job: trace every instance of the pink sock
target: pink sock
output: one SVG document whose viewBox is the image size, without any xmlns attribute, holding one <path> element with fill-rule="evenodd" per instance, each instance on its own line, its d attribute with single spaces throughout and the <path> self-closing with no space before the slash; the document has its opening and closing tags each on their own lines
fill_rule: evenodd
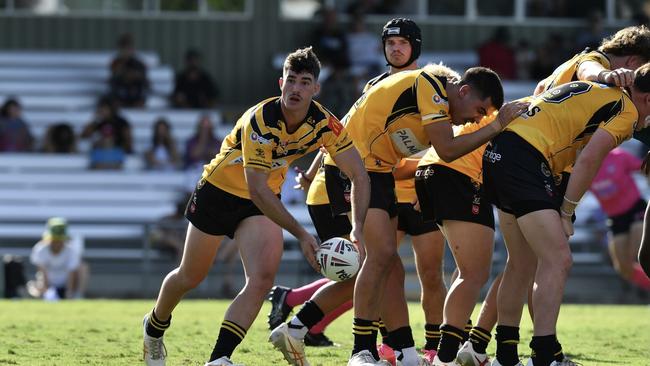
<svg viewBox="0 0 650 366">
<path fill-rule="evenodd" d="M 319 288 L 328 283 L 332 281 L 328 279 L 325 278 L 318 280 L 299 288 L 293 289 L 287 294 L 285 302 L 288 306 L 293 307 L 297 306 L 302 304 L 311 298 L 311 297 Z"/>
<path fill-rule="evenodd" d="M 329 313 L 319 322 L 308 331 L 313 334 L 318 334 L 323 332 L 327 326 L 341 315 L 346 312 L 353 307 L 353 302 L 351 300 L 342 304 L 333 311 Z"/>
<path fill-rule="evenodd" d="M 631 282 L 641 288 L 647 291 L 650 291 L 650 278 L 648 278 L 639 263 L 635 263 L 633 266 L 633 270 L 632 275 L 630 279 Z"/>
</svg>

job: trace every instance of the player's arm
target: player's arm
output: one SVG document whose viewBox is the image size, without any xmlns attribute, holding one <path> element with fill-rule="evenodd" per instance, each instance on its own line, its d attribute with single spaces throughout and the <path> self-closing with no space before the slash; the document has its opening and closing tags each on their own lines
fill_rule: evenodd
<svg viewBox="0 0 650 366">
<path fill-rule="evenodd" d="M 245 176 L 251 199 L 253 202 L 262 212 L 266 216 L 296 237 L 307 260 L 314 269 L 318 269 L 318 265 L 315 258 L 315 252 L 317 245 L 315 238 L 303 228 L 289 212 L 279 199 L 268 186 L 267 182 L 269 173 L 263 170 L 254 168 L 247 167 L 245 170 Z"/>
<path fill-rule="evenodd" d="M 294 187 L 294 189 L 300 189 L 306 192 L 309 190 L 310 185 L 314 179 L 320 167 L 324 154 L 323 152 L 319 150 L 307 171 L 303 171 L 298 169 L 298 174 L 295 179 L 297 184 Z"/>
<path fill-rule="evenodd" d="M 352 226 L 351 241 L 357 243 L 363 238 L 362 233 L 370 198 L 370 183 L 368 175 L 360 156 L 358 152 L 355 148 L 350 148 L 332 157 L 338 168 L 349 177 L 352 183 L 351 190 Z"/>
<path fill-rule="evenodd" d="M 621 87 L 627 87 L 632 85 L 634 80 L 634 70 L 624 68 L 620 68 L 615 70 L 609 70 L 599 63 L 595 61 L 585 61 L 580 64 L 576 73 L 578 80 L 599 82 L 602 83 L 614 85 Z"/>
<path fill-rule="evenodd" d="M 560 210 L 563 226 L 568 237 L 573 234 L 573 225 L 571 221 L 572 216 L 578 203 L 591 184 L 601 165 L 607 154 L 616 146 L 616 142 L 612 135 L 603 129 L 598 128 L 588 143 L 583 149 L 575 163 L 570 177 Z"/>
<path fill-rule="evenodd" d="M 438 122 L 429 124 L 424 126 L 426 132 L 431 144 L 441 159 L 446 162 L 450 162 L 474 150 L 489 141 L 502 131 L 509 123 L 528 108 L 529 103 L 520 101 L 514 101 L 506 103 L 502 106 L 495 120 L 475 132 L 454 136 L 453 130 L 451 122 Z"/>
<path fill-rule="evenodd" d="M 643 227 L 643 231 L 642 238 L 638 255 L 638 260 L 647 275 L 650 276 L 650 204 L 646 209 L 644 218 Z"/>
<path fill-rule="evenodd" d="M 419 159 L 415 159 L 405 158 L 400 161 L 393 172 L 393 177 L 394 175 L 395 180 L 405 180 L 409 179 L 414 178 L 416 169 L 417 170 Z"/>
<path fill-rule="evenodd" d="M 547 86 L 549 82 L 549 78 L 545 78 L 538 83 L 534 91 L 533 95 L 537 96 L 536 95 L 540 94 L 545 91 Z"/>
</svg>

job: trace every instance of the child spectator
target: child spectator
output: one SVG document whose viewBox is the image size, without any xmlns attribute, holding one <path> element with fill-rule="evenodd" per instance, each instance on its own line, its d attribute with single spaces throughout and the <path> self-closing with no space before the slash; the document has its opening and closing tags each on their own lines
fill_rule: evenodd
<svg viewBox="0 0 650 366">
<path fill-rule="evenodd" d="M 68 123 L 62 122 L 49 126 L 46 132 L 42 150 L 46 153 L 73 153 L 77 152 L 76 139 L 73 129 Z"/>
<path fill-rule="evenodd" d="M 104 97 L 99 100 L 94 119 L 86 125 L 81 135 L 82 138 L 91 138 L 93 139 L 90 157 L 91 162 L 90 165 L 91 169 L 120 169 L 122 166 L 127 154 L 132 152 L 131 143 L 131 132 L 129 123 L 117 113 L 117 109 L 111 99 Z"/>
<path fill-rule="evenodd" d="M 10 98 L 0 107 L 0 152 L 28 152 L 32 151 L 34 139 L 27 124 L 22 117 L 22 107 L 16 99 Z"/>
<path fill-rule="evenodd" d="M 153 126 L 152 144 L 148 151 L 146 151 L 145 156 L 146 168 L 150 170 L 166 171 L 178 169 L 181 161 L 177 149 L 176 142 L 173 136 L 170 124 L 164 117 L 160 117 Z"/>
</svg>

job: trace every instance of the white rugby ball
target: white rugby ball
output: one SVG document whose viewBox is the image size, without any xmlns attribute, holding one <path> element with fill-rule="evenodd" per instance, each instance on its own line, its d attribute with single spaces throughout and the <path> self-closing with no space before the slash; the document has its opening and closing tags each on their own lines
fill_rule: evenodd
<svg viewBox="0 0 650 366">
<path fill-rule="evenodd" d="M 356 275 L 360 267 L 360 260 L 359 253 L 355 245 L 345 238 L 335 237 L 322 242 L 316 253 L 317 260 L 320 265 L 322 274 L 326 277 L 334 281 L 344 281 Z"/>
</svg>

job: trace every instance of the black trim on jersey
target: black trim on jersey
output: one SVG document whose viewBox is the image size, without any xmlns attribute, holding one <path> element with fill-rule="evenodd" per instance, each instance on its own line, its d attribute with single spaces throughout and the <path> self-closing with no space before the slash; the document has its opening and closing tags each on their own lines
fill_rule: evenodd
<svg viewBox="0 0 650 366">
<path fill-rule="evenodd" d="M 320 109 L 316 103 L 316 102 L 312 100 L 310 104 L 310 107 L 307 114 L 305 121 L 309 122 L 310 121 L 310 117 L 312 118 L 310 123 L 308 123 L 314 127 L 322 120 L 327 118 L 327 115 L 322 111 Z M 323 106 L 321 105 L 329 114 L 333 116 L 333 113 L 332 113 Z"/>
<path fill-rule="evenodd" d="M 436 92 L 443 100 L 448 101 L 448 97 L 446 95 L 446 89 L 444 93 L 439 87 L 438 84 L 434 79 L 432 76 L 425 72 L 420 73 L 432 86 L 435 90 Z M 446 77 L 433 76 L 443 85 L 443 88 L 446 88 L 447 81 Z"/>
<path fill-rule="evenodd" d="M 299 148 L 287 150 L 285 154 L 279 155 L 276 154 L 275 150 L 273 151 L 272 156 L 273 159 L 277 159 L 284 158 L 289 156 L 294 155 L 300 152 L 303 152 L 310 147 L 316 144 L 321 137 L 324 133 L 331 132 L 331 130 L 327 124 L 319 129 L 316 133 L 315 137 L 309 141 L 305 143 L 301 143 L 301 145 Z M 300 140 L 299 140 L 293 143 L 300 143 Z M 311 134 L 312 132 L 307 133 Z"/>
<path fill-rule="evenodd" d="M 601 122 L 605 122 L 606 125 L 610 120 L 622 112 L 623 107 L 622 98 L 617 101 L 611 102 L 606 104 L 597 110 L 587 122 L 584 129 L 574 140 L 574 142 L 580 141 L 584 138 L 593 134 L 596 130 Z"/>
<path fill-rule="evenodd" d="M 411 87 L 403 91 L 401 95 L 397 99 L 394 104 L 391 112 L 388 116 L 386 120 L 385 128 L 399 118 L 407 114 L 415 114 L 419 113 L 417 102 L 417 80 L 416 83 Z"/>
<path fill-rule="evenodd" d="M 389 72 L 385 72 L 369 80 L 364 88 L 364 90 L 375 85 L 389 76 L 390 76 L 390 73 Z"/>
</svg>

